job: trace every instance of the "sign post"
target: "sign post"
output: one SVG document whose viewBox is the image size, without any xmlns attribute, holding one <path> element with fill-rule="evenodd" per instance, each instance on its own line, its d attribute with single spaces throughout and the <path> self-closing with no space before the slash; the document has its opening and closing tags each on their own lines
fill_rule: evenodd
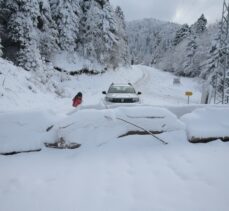
<svg viewBox="0 0 229 211">
<path fill-rule="evenodd" d="M 188 105 L 190 102 L 190 97 L 194 94 L 190 91 L 186 91 L 188 92 L 185 92 L 185 94 L 188 98 Z"/>
</svg>

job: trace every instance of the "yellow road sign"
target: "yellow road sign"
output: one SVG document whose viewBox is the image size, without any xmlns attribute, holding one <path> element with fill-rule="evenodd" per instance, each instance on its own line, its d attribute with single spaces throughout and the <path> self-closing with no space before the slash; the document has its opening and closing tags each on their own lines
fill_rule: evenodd
<svg viewBox="0 0 229 211">
<path fill-rule="evenodd" d="M 184 93 L 186 94 L 184 95 L 188 96 L 192 96 L 194 94 L 190 91 L 188 91 Z"/>
</svg>

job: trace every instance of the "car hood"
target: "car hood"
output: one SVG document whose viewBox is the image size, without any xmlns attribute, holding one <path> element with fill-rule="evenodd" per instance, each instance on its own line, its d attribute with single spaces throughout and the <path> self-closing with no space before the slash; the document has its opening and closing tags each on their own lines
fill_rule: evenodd
<svg viewBox="0 0 229 211">
<path fill-rule="evenodd" d="M 138 95 L 133 93 L 134 94 L 130 93 L 108 93 L 106 96 L 106 97 L 111 98 L 139 98 Z"/>
</svg>

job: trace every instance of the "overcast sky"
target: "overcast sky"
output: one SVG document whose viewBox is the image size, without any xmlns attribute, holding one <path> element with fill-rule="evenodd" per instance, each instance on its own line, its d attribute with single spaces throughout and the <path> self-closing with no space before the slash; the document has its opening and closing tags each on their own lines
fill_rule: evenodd
<svg viewBox="0 0 229 211">
<path fill-rule="evenodd" d="M 110 0 L 111 4 L 114 6 L 120 5 L 123 10 L 127 21 L 140 19 L 145 18 L 155 18 L 161 20 L 170 21 L 183 24 L 184 23 L 193 24 L 199 17 L 203 13 L 210 23 L 214 22 L 221 19 L 222 13 L 223 4 L 223 0 Z"/>
</svg>

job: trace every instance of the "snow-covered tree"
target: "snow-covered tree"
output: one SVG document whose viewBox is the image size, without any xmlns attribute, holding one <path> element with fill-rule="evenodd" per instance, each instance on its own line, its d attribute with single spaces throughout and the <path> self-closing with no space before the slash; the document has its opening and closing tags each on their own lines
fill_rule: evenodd
<svg viewBox="0 0 229 211">
<path fill-rule="evenodd" d="M 18 59 L 17 60 L 19 65 L 22 66 L 28 70 L 37 70 L 41 68 L 40 64 L 42 63 L 41 59 L 40 52 L 37 45 L 37 38 L 35 29 L 38 22 L 37 18 L 39 15 L 39 5 L 38 1 L 32 0 L 16 0 L 13 2 L 9 0 L 8 4 L 6 4 L 12 12 L 8 23 L 8 27 L 9 35 L 10 39 L 19 45 Z M 27 60 L 31 56 L 33 57 L 29 60 Z M 28 63 L 32 63 L 29 66 Z M 33 56 L 30 54 L 34 54 Z"/>
<path fill-rule="evenodd" d="M 118 21 L 122 21 L 116 17 L 115 13 L 108 0 L 99 1 L 91 0 L 86 0 L 81 3 L 81 6 L 83 13 L 81 20 L 80 29 L 80 46 L 79 51 L 82 55 L 98 61 L 103 64 L 114 67 L 119 63 L 120 57 L 119 53 L 121 45 L 126 44 L 126 41 L 122 41 L 125 39 L 121 31 L 122 26 L 118 25 Z"/>
<path fill-rule="evenodd" d="M 176 46 L 182 41 L 189 36 L 191 31 L 189 26 L 187 25 L 189 24 L 185 24 L 181 26 L 176 33 L 175 37 L 173 41 L 173 45 Z"/>
<path fill-rule="evenodd" d="M 52 18 L 51 10 L 49 2 L 45 0 L 38 0 L 39 6 L 39 14 L 37 17 L 37 24 L 36 29 L 38 40 L 38 46 L 40 50 L 42 56 L 43 56 L 48 60 L 49 60 L 52 54 L 59 49 L 58 44 L 58 34 L 57 27 L 53 19 Z"/>
<path fill-rule="evenodd" d="M 17 53 L 18 57 L 16 59 L 17 63 L 22 66 L 29 70 L 36 70 L 41 69 L 42 63 L 41 56 L 43 56 L 47 59 L 50 57 L 51 53 L 55 51 L 58 47 L 57 42 L 57 31 L 55 28 L 55 24 L 52 19 L 51 14 L 50 6 L 48 1 L 44 0 L 5 0 L 5 7 L 8 11 L 9 16 L 9 20 L 7 22 L 8 38 L 10 41 L 12 46 L 16 46 Z M 29 59 L 32 54 L 33 58 Z M 30 65 L 27 63 L 33 63 Z"/>
<path fill-rule="evenodd" d="M 211 48 L 207 55 L 207 59 L 206 60 L 203 68 L 200 75 L 201 78 L 206 79 L 210 78 L 216 69 L 217 68 L 217 64 L 219 56 L 219 47 L 218 42 L 216 39 L 212 44 Z"/>
<path fill-rule="evenodd" d="M 83 56 L 88 57 L 91 59 L 96 59 L 100 61 L 101 63 L 101 55 L 102 51 L 100 50 L 103 45 L 103 32 L 102 34 L 103 28 L 103 17 L 104 17 L 100 4 L 93 0 L 84 0 L 81 5 L 83 13 L 81 20 L 80 29 L 80 52 L 81 52 Z"/>
<path fill-rule="evenodd" d="M 123 12 L 120 6 L 117 6 L 115 10 L 116 20 L 116 28 L 118 40 L 114 44 L 113 52 L 111 54 L 111 63 L 113 63 L 113 66 L 123 65 L 130 64 L 130 56 L 129 51 L 127 34 L 126 29 L 125 17 Z M 117 63 L 116 65 L 114 64 Z"/>
<path fill-rule="evenodd" d="M 191 36 L 187 44 L 185 52 L 186 57 L 183 65 L 184 71 L 183 69 L 183 73 L 184 74 L 180 73 L 185 76 L 193 77 L 199 74 L 197 72 L 198 67 L 195 63 L 195 56 L 197 48 L 196 38 L 195 36 Z"/>
<path fill-rule="evenodd" d="M 21 66 L 25 68 L 25 69 L 29 71 L 32 70 L 41 71 L 42 69 L 43 63 L 41 57 L 40 52 L 37 46 L 36 47 L 36 42 L 33 40 L 26 42 L 20 49 L 18 53 L 18 62 L 19 66 Z"/>
<path fill-rule="evenodd" d="M 206 31 L 207 29 L 207 20 L 204 15 L 203 13 L 198 20 L 191 26 L 191 30 L 193 33 L 200 34 Z"/>
<path fill-rule="evenodd" d="M 51 4 L 52 14 L 54 20 L 55 20 L 59 34 L 59 44 L 61 49 L 69 52 L 73 52 L 76 51 L 77 47 L 77 43 L 79 39 L 79 27 L 81 14 L 81 10 L 79 2 L 79 0 L 50 0 Z"/>
</svg>

